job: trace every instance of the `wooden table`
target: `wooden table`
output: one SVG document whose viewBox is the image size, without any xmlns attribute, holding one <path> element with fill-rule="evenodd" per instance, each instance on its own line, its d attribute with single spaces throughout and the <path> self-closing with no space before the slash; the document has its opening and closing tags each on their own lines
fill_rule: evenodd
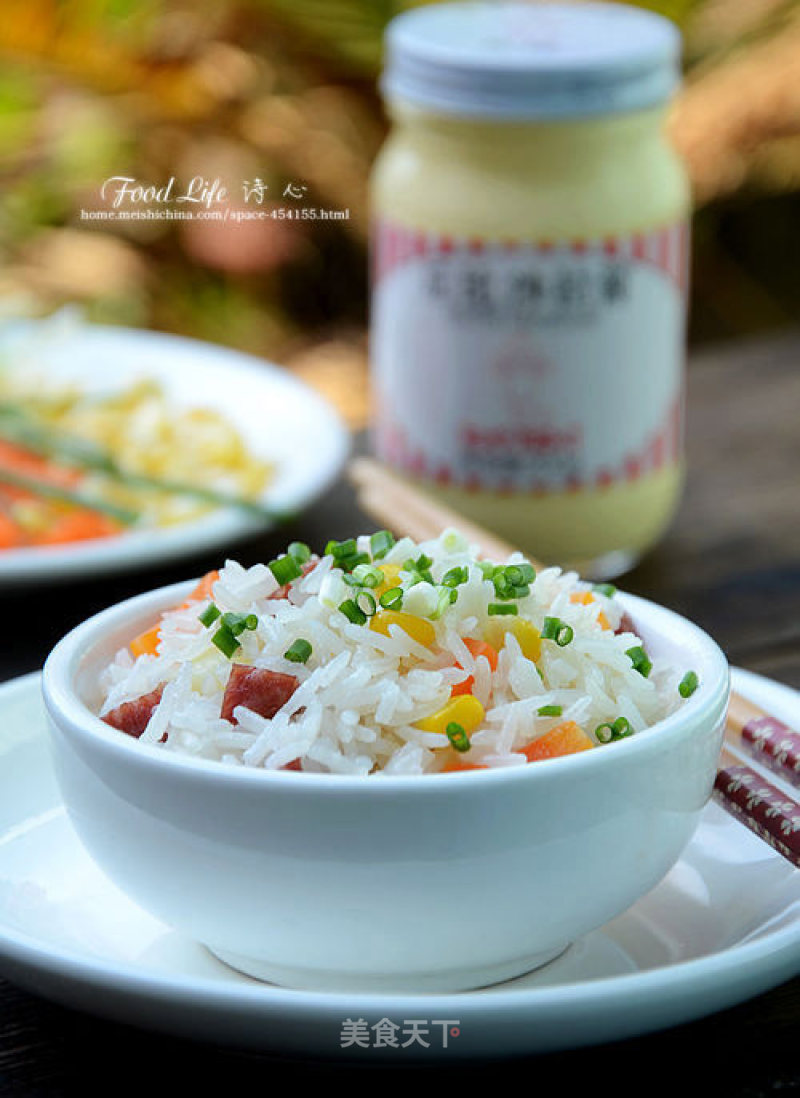
<svg viewBox="0 0 800 1098">
<path fill-rule="evenodd" d="M 682 507 L 664 542 L 620 585 L 687 614 L 716 637 L 733 663 L 800 687 L 800 332 L 781 337 L 707 351 L 692 358 L 689 379 L 688 448 L 690 475 Z M 283 1062 L 160 1037 L 67 1010 L 0 982 L 0 1095 L 19 1098 L 114 1092 L 119 1082 L 145 1094 L 178 1081 L 183 1092 L 222 1086 L 227 1094 L 262 1093 L 275 1086 L 356 1081 L 381 1068 Z M 795 978 L 757 999 L 692 1024 L 637 1039 L 519 1062 L 427 1069 L 425 1074 L 448 1088 L 468 1082 L 512 1085 L 512 1072 L 522 1065 L 536 1090 L 603 1086 L 616 1093 L 644 1094 L 654 1082 L 681 1087 L 683 1093 L 750 1097 L 800 1089 L 800 1065 L 795 1050 L 800 1028 L 800 979 Z M 217 557 L 193 559 L 181 565 L 90 583 L 71 583 L 38 592 L 3 593 L 6 638 L 0 657 L 0 679 L 38 669 L 50 647 L 66 629 L 109 603 L 148 588 L 199 573 L 219 563 Z M 294 537 L 320 548 L 328 537 L 340 538 L 375 527 L 357 508 L 350 487 L 342 480 L 313 511 L 289 528 L 236 547 L 236 555 L 244 564 L 270 558 Z"/>
</svg>

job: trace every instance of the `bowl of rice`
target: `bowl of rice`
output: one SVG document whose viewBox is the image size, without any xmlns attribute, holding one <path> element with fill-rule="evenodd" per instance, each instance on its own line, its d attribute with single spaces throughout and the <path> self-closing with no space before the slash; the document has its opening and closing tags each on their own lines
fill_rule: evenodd
<svg viewBox="0 0 800 1098">
<path fill-rule="evenodd" d="M 693 834 L 713 786 L 729 693 L 728 662 L 714 641 L 690 621 L 658 605 L 551 567 L 537 571 L 519 554 L 501 562 L 484 561 L 457 531 L 421 544 L 380 531 L 312 549 L 296 542 L 274 560 L 247 568 L 231 560 L 205 578 L 139 595 L 91 617 L 56 644 L 44 667 L 43 688 L 58 782 L 75 830 L 100 867 L 141 906 L 242 972 L 282 985 L 325 990 L 455 991 L 497 983 L 542 965 L 634 903 L 668 872 Z"/>
</svg>

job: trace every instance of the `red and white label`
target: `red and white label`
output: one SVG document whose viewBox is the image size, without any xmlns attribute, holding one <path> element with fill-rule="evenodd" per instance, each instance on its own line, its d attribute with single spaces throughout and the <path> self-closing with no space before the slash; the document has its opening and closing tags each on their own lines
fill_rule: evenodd
<svg viewBox="0 0 800 1098">
<path fill-rule="evenodd" d="M 371 338 L 376 403 L 375 442 L 381 459 L 420 478 L 477 490 L 544 493 L 600 487 L 636 479 L 681 459 L 688 233 L 684 223 L 623 238 L 569 242 L 492 242 L 420 232 L 385 221 L 376 224 L 373 241 Z"/>
</svg>

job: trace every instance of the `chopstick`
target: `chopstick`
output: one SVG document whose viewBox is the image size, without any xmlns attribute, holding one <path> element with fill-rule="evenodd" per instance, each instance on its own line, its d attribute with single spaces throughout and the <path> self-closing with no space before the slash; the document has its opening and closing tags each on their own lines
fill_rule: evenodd
<svg viewBox="0 0 800 1098">
<path fill-rule="evenodd" d="M 504 559 L 515 551 L 514 547 L 484 528 L 475 524 L 456 512 L 412 487 L 371 459 L 359 457 L 352 460 L 349 467 L 349 475 L 359 491 L 359 502 L 364 510 L 389 527 L 395 527 L 397 532 L 417 540 L 427 540 L 449 527 L 457 528 L 471 544 L 478 545 L 485 558 L 497 560 Z M 545 566 L 531 559 L 531 564 L 538 570 Z M 400 520 L 402 525 L 402 530 L 397 526 Z"/>
<path fill-rule="evenodd" d="M 774 772 L 794 787 L 800 788 L 800 735 L 749 700 L 737 694 L 731 694 L 726 731 L 726 738 L 731 746 L 747 755 L 759 764 Z"/>
<path fill-rule="evenodd" d="M 797 868 L 800 868 L 800 805 L 783 790 L 769 781 L 756 770 L 742 764 L 733 752 L 724 746 L 712 793 L 713 800 Z"/>
<path fill-rule="evenodd" d="M 725 732 L 725 743 L 712 795 L 715 801 L 796 867 L 800 868 L 800 803 L 759 772 L 743 763 L 740 756 L 746 756 L 759 766 L 769 769 L 794 788 L 800 789 L 800 735 L 751 701 L 733 691 L 730 699 Z M 430 540 L 446 528 L 456 528 L 489 559 L 504 560 L 516 551 L 513 546 L 417 489 L 370 458 L 358 457 L 349 464 L 349 475 L 356 488 L 358 501 L 363 510 L 398 535 L 410 536 L 417 541 Z M 531 559 L 537 569 L 543 565 Z"/>
</svg>

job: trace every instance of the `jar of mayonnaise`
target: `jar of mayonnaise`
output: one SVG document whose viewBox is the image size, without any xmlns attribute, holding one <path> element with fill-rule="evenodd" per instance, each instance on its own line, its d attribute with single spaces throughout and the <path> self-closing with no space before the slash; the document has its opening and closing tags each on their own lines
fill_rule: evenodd
<svg viewBox="0 0 800 1098">
<path fill-rule="evenodd" d="M 376 456 L 456 509 L 540 559 L 605 579 L 628 569 L 660 537 L 677 507 L 683 479 L 682 443 L 689 193 L 685 170 L 663 133 L 667 104 L 679 81 L 680 37 L 669 20 L 636 8 L 614 4 L 456 3 L 420 7 L 395 18 L 388 27 L 382 89 L 393 126 L 374 166 L 371 325 Z"/>
</svg>

